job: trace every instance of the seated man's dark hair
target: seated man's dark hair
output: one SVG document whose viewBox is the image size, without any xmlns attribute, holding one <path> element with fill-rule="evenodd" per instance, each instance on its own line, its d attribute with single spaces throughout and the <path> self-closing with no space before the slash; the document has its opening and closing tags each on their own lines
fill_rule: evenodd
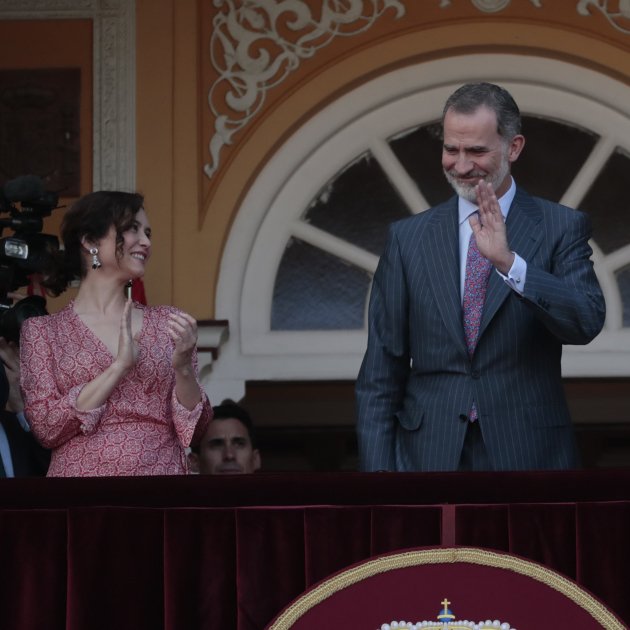
<svg viewBox="0 0 630 630">
<path fill-rule="evenodd" d="M 241 422 L 246 427 L 253 449 L 257 448 L 255 433 L 252 419 L 248 412 L 240 405 L 230 399 L 224 399 L 219 406 L 213 406 L 213 421 L 224 419 L 235 419 Z M 193 452 L 198 453 L 200 449 L 190 446 Z"/>
</svg>

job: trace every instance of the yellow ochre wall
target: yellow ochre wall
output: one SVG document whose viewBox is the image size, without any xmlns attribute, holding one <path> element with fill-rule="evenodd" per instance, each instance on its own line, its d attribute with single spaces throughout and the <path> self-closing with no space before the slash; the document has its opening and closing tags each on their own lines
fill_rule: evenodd
<svg viewBox="0 0 630 630">
<path fill-rule="evenodd" d="M 303 63 L 278 86 L 267 93 L 265 105 L 248 127 L 235 136 L 233 146 L 223 148 L 219 170 L 210 181 L 201 171 L 204 163 L 209 161 L 208 144 L 214 122 L 207 106 L 207 91 L 217 75 L 208 60 L 213 15 L 222 10 L 208 0 L 137 0 L 137 27 L 138 187 L 145 193 L 156 232 L 157 252 L 146 280 L 151 301 L 173 302 L 201 318 L 213 318 L 215 292 L 222 250 L 239 205 L 257 173 L 284 139 L 326 104 L 362 82 L 391 69 L 429 59 L 471 52 L 505 52 L 542 55 L 567 60 L 595 69 L 629 83 L 630 79 L 630 36 L 613 28 L 602 14 L 592 8 L 590 17 L 577 14 L 577 1 L 543 2 L 541 8 L 525 0 L 515 0 L 499 13 L 483 13 L 467 0 L 454 1 L 442 8 L 437 0 L 404 0 L 406 15 L 398 20 L 391 9 L 363 34 L 336 40 Z"/>
<path fill-rule="evenodd" d="M 144 194 L 154 231 L 154 255 L 144 279 L 150 303 L 173 303 L 201 319 L 214 318 L 216 286 L 223 248 L 242 199 L 262 167 L 284 140 L 326 104 L 363 82 L 392 69 L 425 60 L 478 52 L 505 52 L 558 58 L 599 70 L 626 83 L 630 82 L 630 34 L 616 29 L 592 3 L 575 0 L 514 0 L 493 13 L 481 11 L 472 0 L 400 0 L 406 14 L 398 20 L 394 8 L 388 10 L 361 34 L 336 38 L 309 59 L 304 59 L 278 86 L 268 91 L 263 108 L 245 128 L 234 136 L 233 145 L 222 148 L 220 168 L 210 180 L 203 172 L 203 164 L 210 161 L 208 146 L 214 123 L 207 102 L 209 88 L 219 74 L 210 62 L 209 51 L 214 15 L 226 10 L 226 3 L 209 0 L 136 0 L 136 188 Z M 74 57 L 74 65 L 86 63 L 88 42 L 75 40 L 71 22 L 55 21 L 54 49 L 48 46 L 51 58 Z M 15 60 L 29 58 L 33 64 L 42 63 L 31 54 L 35 40 L 28 34 L 43 26 L 24 20 L 18 48 L 1 47 L 0 67 L 15 67 Z M 387 0 L 364 1 L 365 6 L 383 6 Z M 16 25 L 0 23 L 0 36 Z M 312 0 L 308 5 L 317 13 L 322 0 Z M 581 15 L 576 8 L 581 4 L 589 9 L 589 15 Z M 630 18 L 618 23 L 630 31 Z M 89 190 L 89 182 L 82 181 L 82 189 Z M 82 133 L 92 128 L 87 121 Z"/>
</svg>

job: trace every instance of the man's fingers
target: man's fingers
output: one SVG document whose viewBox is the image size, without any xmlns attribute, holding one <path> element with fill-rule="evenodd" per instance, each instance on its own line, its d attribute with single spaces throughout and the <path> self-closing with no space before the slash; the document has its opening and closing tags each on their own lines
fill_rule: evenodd
<svg viewBox="0 0 630 630">
<path fill-rule="evenodd" d="M 476 214 L 472 214 L 469 218 L 469 223 L 474 234 L 476 234 L 481 231 L 482 227 L 482 225 L 479 216 L 475 213 Z"/>
</svg>

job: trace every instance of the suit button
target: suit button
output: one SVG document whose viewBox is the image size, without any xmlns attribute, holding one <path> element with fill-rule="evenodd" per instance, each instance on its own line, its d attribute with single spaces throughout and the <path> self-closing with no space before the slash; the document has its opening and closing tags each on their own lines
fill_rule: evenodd
<svg viewBox="0 0 630 630">
<path fill-rule="evenodd" d="M 477 370 L 473 370 L 471 373 L 472 378 L 475 379 L 479 379 L 480 377 L 480 372 Z"/>
</svg>

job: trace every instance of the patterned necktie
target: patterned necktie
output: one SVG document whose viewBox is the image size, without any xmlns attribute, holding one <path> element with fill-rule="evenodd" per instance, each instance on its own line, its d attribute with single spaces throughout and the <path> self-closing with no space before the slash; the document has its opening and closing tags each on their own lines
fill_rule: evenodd
<svg viewBox="0 0 630 630">
<path fill-rule="evenodd" d="M 492 264 L 480 253 L 473 233 L 470 238 L 466 264 L 463 300 L 463 322 L 466 342 L 469 354 L 472 358 L 477 342 L 484 304 L 487 286 Z M 469 415 L 470 421 L 474 421 L 479 417 L 474 402 Z"/>
<path fill-rule="evenodd" d="M 478 249 L 475 237 L 471 234 L 466 264 L 463 300 L 463 319 L 466 342 L 470 356 L 472 357 L 477 341 L 488 281 L 492 265 L 489 260 L 482 256 Z"/>
</svg>

